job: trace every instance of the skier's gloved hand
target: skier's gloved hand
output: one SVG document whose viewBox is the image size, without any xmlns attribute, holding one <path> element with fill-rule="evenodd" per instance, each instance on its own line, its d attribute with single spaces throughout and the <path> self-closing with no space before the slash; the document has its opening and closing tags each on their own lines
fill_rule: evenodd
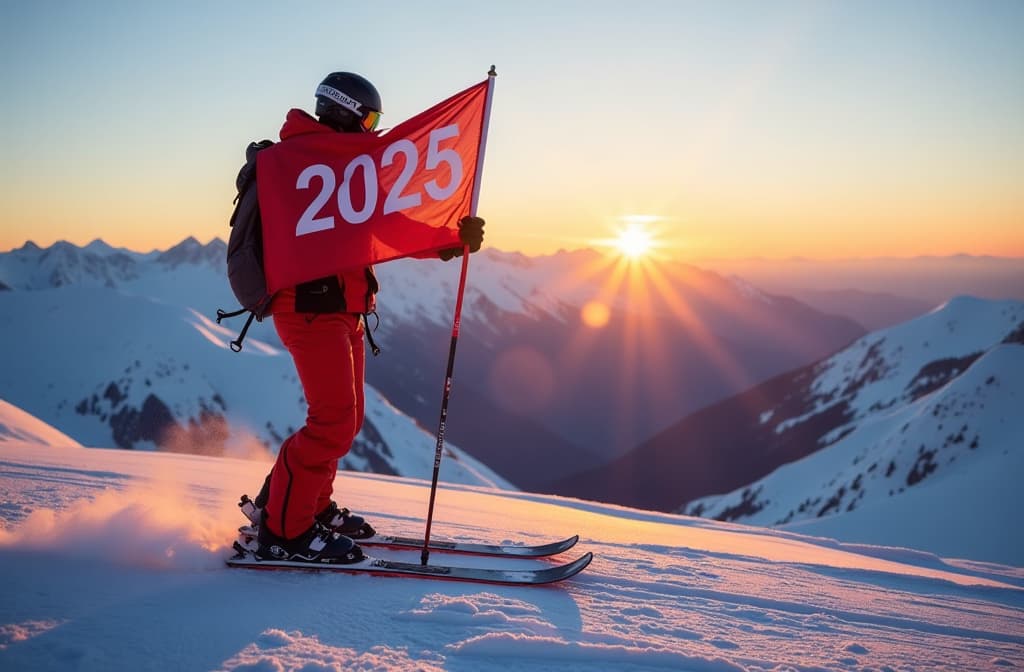
<svg viewBox="0 0 1024 672">
<path fill-rule="evenodd" d="M 485 221 L 482 217 L 466 216 L 461 219 L 458 224 L 459 230 L 459 236 L 462 243 L 469 246 L 471 253 L 478 251 L 482 245 L 484 234 L 484 227 Z M 453 258 L 461 256 L 463 252 L 463 247 L 441 250 L 438 255 L 442 260 L 447 261 Z"/>
</svg>

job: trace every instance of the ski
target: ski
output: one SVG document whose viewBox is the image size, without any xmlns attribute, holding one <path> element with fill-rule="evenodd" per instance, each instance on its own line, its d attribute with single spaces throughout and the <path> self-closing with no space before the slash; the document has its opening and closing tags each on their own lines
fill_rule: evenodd
<svg viewBox="0 0 1024 672">
<path fill-rule="evenodd" d="M 431 538 L 428 550 L 435 551 L 501 557 L 538 558 L 560 554 L 572 548 L 579 540 L 579 536 L 575 535 L 563 540 L 534 545 L 477 543 Z M 362 547 L 385 547 L 401 549 L 422 549 L 425 541 L 420 538 L 376 534 L 371 526 L 363 524 L 370 536 L 364 537 L 349 533 L 350 537 Z M 250 524 L 239 527 L 239 541 L 249 551 L 256 551 L 255 539 L 258 533 L 258 523 L 261 518 L 261 511 L 247 495 L 242 494 L 238 504 L 239 508 Z"/>
<path fill-rule="evenodd" d="M 353 574 L 365 574 L 381 576 L 401 576 L 506 585 L 541 585 L 561 581 L 576 575 L 588 566 L 593 558 L 593 554 L 589 552 L 571 562 L 537 569 L 527 569 L 464 567 L 431 564 L 427 565 L 369 557 L 353 564 L 320 564 L 281 560 L 262 560 L 240 543 L 235 542 L 234 547 L 236 555 L 226 560 L 227 566 L 241 568 L 279 570 L 298 570 L 322 572 L 339 572 Z"/>
<path fill-rule="evenodd" d="M 536 545 L 492 544 L 456 541 L 432 538 L 429 545 L 431 551 L 500 557 L 537 558 L 560 554 L 572 548 L 579 541 L 579 535 L 574 536 L 558 541 Z M 384 547 L 400 549 L 422 549 L 425 540 L 419 538 L 377 534 L 373 537 L 353 539 L 362 547 Z M 252 525 L 239 527 L 240 540 L 248 550 L 255 550 L 254 542 L 258 530 Z"/>
</svg>

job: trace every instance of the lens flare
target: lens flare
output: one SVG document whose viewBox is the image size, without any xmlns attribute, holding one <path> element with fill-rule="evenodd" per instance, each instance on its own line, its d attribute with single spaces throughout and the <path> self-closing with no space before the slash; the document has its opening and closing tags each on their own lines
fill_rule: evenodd
<svg viewBox="0 0 1024 672">
<path fill-rule="evenodd" d="M 594 300 L 586 303 L 581 310 L 581 319 L 586 326 L 597 329 L 606 326 L 610 319 L 610 308 L 603 302 Z"/>
</svg>

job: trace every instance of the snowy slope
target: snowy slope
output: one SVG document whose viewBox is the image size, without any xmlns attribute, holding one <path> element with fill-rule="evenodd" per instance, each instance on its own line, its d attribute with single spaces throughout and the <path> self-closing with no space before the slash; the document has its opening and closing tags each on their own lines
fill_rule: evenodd
<svg viewBox="0 0 1024 672">
<path fill-rule="evenodd" d="M 82 447 L 79 443 L 53 427 L 43 422 L 19 408 L 0 398 L 0 443 L 27 443 L 48 446 L 63 446 Z"/>
<path fill-rule="evenodd" d="M 241 353 L 229 353 L 226 344 L 235 334 L 194 311 L 105 287 L 74 286 L 48 290 L 0 293 L 0 347 L 5 375 L 0 380 L 0 396 L 88 445 L 163 449 L 266 459 L 305 418 L 305 402 L 291 361 L 286 352 L 252 338 Z M 372 387 L 367 389 L 367 418 L 356 444 L 341 464 L 345 468 L 427 478 L 432 471 L 435 438 L 390 405 Z M 446 475 L 458 482 L 512 487 L 505 480 L 454 446 L 448 446 L 455 466 Z"/>
<path fill-rule="evenodd" d="M 840 421 L 819 427 L 821 449 L 736 491 L 691 502 L 685 509 L 692 514 L 763 525 L 779 525 L 871 543 L 908 543 L 943 554 L 966 538 L 972 539 L 972 557 L 1024 564 L 1024 541 L 1019 534 L 1002 535 L 998 531 L 1018 527 L 1019 481 L 1024 468 L 1024 303 L 1010 301 L 996 302 L 960 297 L 921 318 L 869 335 L 814 368 L 814 376 L 807 389 L 808 404 L 796 415 L 776 413 L 782 405 L 762 411 L 761 423 L 778 435 L 817 423 L 826 413 Z"/>
<path fill-rule="evenodd" d="M 580 532 L 584 538 L 575 552 L 594 551 L 598 557 L 582 575 L 552 588 L 517 588 L 410 579 L 236 570 L 222 565 L 234 528 L 241 520 L 234 498 L 263 479 L 263 465 L 252 461 L 166 453 L 70 448 L 6 442 L 0 445 L 0 595 L 0 669 L 41 671 L 264 670 L 549 671 L 563 672 L 677 670 L 684 672 L 907 670 L 1001 670 L 1024 666 L 1024 571 L 1008 566 L 954 561 L 907 549 L 846 546 L 831 541 L 770 530 L 544 496 L 465 486 L 445 486 L 439 493 L 433 533 L 471 540 L 538 540 Z M 407 534 L 421 533 L 427 490 L 424 481 L 346 472 L 335 485 L 345 504 L 370 515 L 377 528 Z M 543 565 L 544 561 L 451 557 L 452 563 Z M 390 553 L 414 562 L 419 553 Z"/>
</svg>

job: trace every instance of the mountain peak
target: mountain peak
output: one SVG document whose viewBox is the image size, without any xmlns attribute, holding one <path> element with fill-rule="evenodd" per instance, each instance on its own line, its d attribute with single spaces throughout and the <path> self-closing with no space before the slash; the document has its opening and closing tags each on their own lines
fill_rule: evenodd
<svg viewBox="0 0 1024 672">
<path fill-rule="evenodd" d="M 209 253 L 225 254 L 227 247 L 226 242 L 215 236 L 203 249 Z"/>
<path fill-rule="evenodd" d="M 181 248 L 192 249 L 202 247 L 201 243 L 193 236 L 190 235 L 169 250 L 168 251 Z"/>
<path fill-rule="evenodd" d="M 210 264 L 223 263 L 223 248 L 214 243 L 217 239 L 205 247 L 193 236 L 188 236 L 184 240 L 157 256 L 157 262 L 173 268 L 183 264 Z"/>
<path fill-rule="evenodd" d="M 63 239 L 57 241 L 45 250 L 48 251 L 75 252 L 81 251 L 79 247 L 68 241 Z"/>
<path fill-rule="evenodd" d="M 96 238 L 82 248 L 84 251 L 95 254 L 104 255 L 112 254 L 118 251 L 100 238 Z"/>
</svg>

